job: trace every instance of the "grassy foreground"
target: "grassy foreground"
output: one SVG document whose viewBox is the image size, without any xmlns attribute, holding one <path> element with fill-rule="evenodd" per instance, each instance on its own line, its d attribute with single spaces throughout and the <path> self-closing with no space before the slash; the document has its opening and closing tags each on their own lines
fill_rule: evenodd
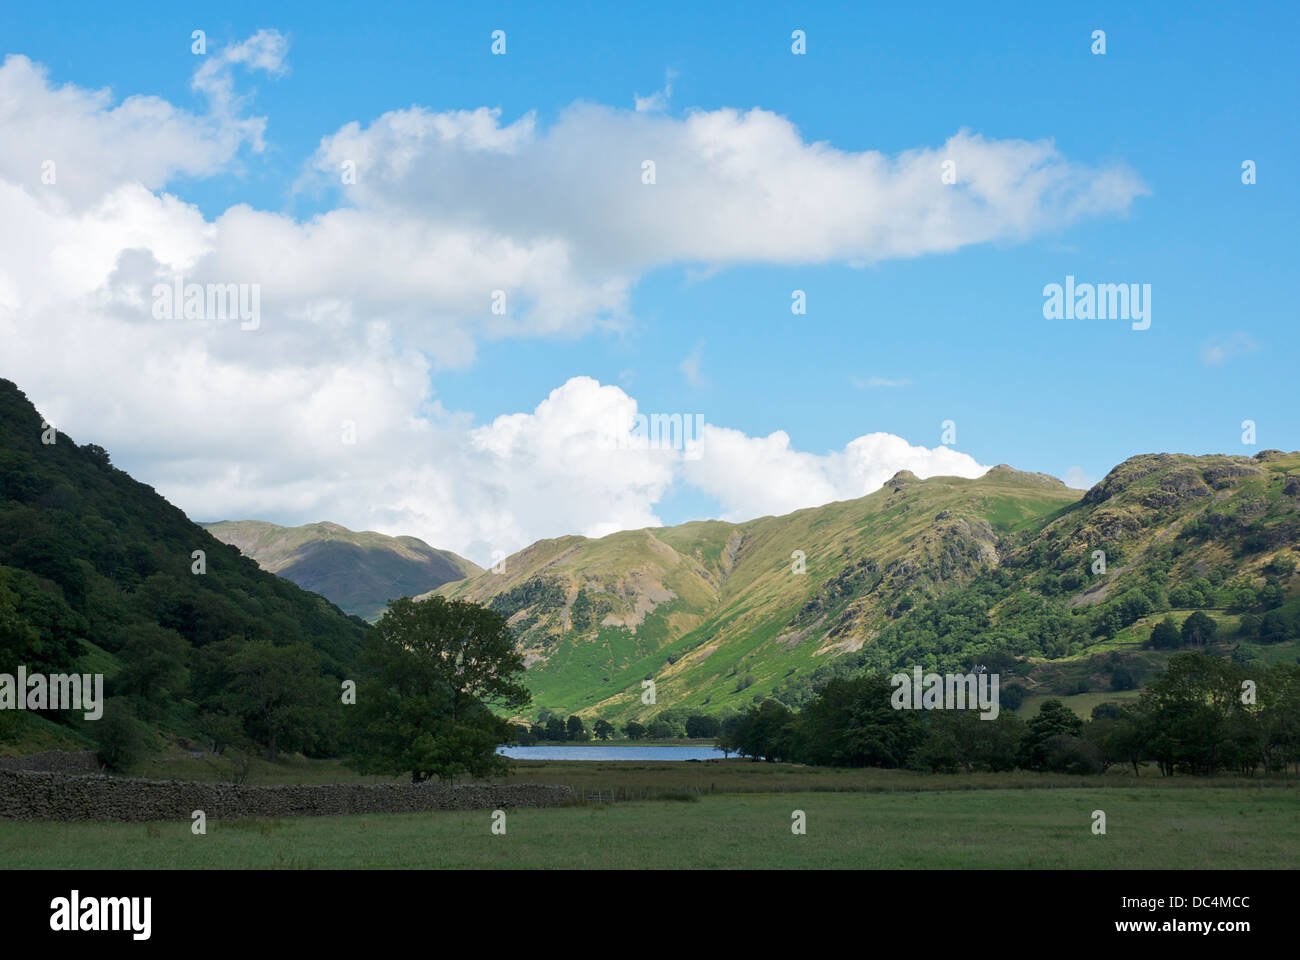
<svg viewBox="0 0 1300 960">
<path fill-rule="evenodd" d="M 690 802 L 638 801 L 507 812 L 507 834 L 492 835 L 490 811 L 212 822 L 206 836 L 193 836 L 187 823 L 140 824 L 0 822 L 0 860 L 9 868 L 420 868 L 676 868 L 1170 868 L 1293 868 L 1300 859 L 1300 791 L 1222 787 L 1176 790 L 1139 787 L 1115 790 L 1073 787 L 1057 789 L 994 789 L 966 791 L 667 794 Z M 1106 811 L 1107 835 L 1091 834 L 1092 811 Z M 791 834 L 792 811 L 806 812 L 807 835 Z"/>
<path fill-rule="evenodd" d="M 887 793 L 928 791 L 1045 790 L 1076 788 L 1097 793 L 1114 790 L 1199 791 L 1208 788 L 1236 789 L 1244 792 L 1292 788 L 1288 792 L 1300 806 L 1300 781 L 1293 775 L 1287 780 L 1276 774 L 1251 778 L 1223 775 L 1213 778 L 1183 776 L 1163 777 L 1151 766 L 1144 766 L 1140 776 L 1134 778 L 1131 767 L 1114 766 L 1104 775 L 1068 775 L 1018 770 L 951 774 L 875 768 L 837 768 L 733 759 L 709 764 L 670 762 L 514 761 L 514 775 L 495 779 L 499 783 L 565 784 L 572 787 L 584 801 L 653 799 L 665 794 L 773 793 L 848 792 Z"/>
</svg>

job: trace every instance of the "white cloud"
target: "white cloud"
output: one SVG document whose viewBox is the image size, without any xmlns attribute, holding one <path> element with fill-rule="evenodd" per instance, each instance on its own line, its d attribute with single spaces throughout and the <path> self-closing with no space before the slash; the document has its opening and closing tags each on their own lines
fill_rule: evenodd
<svg viewBox="0 0 1300 960">
<path fill-rule="evenodd" d="M 709 382 L 701 373 L 701 367 L 703 348 L 703 341 L 696 344 L 679 365 L 679 370 L 690 386 L 698 388 L 708 386 Z"/>
<path fill-rule="evenodd" d="M 663 89 L 645 97 L 638 95 L 634 96 L 635 111 L 639 113 L 646 112 L 657 112 L 665 110 L 672 95 L 673 81 L 677 75 L 676 71 L 668 70 L 665 75 L 665 85 Z"/>
<path fill-rule="evenodd" d="M 206 62 L 195 76 L 195 87 L 209 99 L 208 114 L 190 114 L 157 97 L 133 95 L 114 106 L 111 90 L 88 90 L 71 85 L 51 86 L 46 68 L 21 55 L 8 55 L 0 68 L 0 181 L 23 188 L 50 209 L 63 213 L 80 211 L 126 184 L 136 183 L 155 191 L 177 176 L 203 177 L 225 169 L 244 143 L 260 151 L 266 118 L 242 116 L 242 102 L 231 94 L 231 61 L 219 55 Z M 277 61 L 266 51 L 284 40 L 272 31 L 258 34 L 253 48 L 239 55 L 247 69 L 277 70 Z M 43 179 L 47 162 L 53 162 L 54 184 Z"/>
<path fill-rule="evenodd" d="M 942 445 L 933 449 L 912 445 L 898 436 L 876 432 L 853 439 L 844 449 L 819 456 L 794 450 L 785 431 L 777 431 L 766 437 L 749 437 L 740 431 L 708 425 L 701 440 L 701 457 L 683 464 L 683 477 L 691 484 L 713 495 L 723 506 L 723 519 L 738 521 L 769 514 L 779 514 L 836 500 L 858 498 L 878 489 L 897 472 L 906 468 L 922 479 L 932 476 L 979 477 L 989 469 L 969 456 Z"/>
<path fill-rule="evenodd" d="M 1208 366 L 1221 366 L 1231 359 L 1256 352 L 1259 346 L 1250 335 L 1240 330 L 1226 337 L 1212 338 L 1203 345 L 1201 354 L 1202 362 Z"/>
<path fill-rule="evenodd" d="M 499 111 L 436 113 L 417 107 L 385 114 L 365 129 L 354 123 L 325 138 L 313 162 L 322 184 L 336 183 L 341 163 L 355 161 L 359 180 L 345 195 L 361 210 L 413 212 L 446 225 L 477 226 L 489 223 L 515 237 L 559 237 L 571 252 L 574 269 L 624 276 L 671 262 L 865 262 L 956 250 L 964 246 L 1054 230 L 1083 217 L 1122 214 L 1146 188 L 1124 167 L 1089 168 L 1067 161 L 1047 141 L 990 140 L 962 130 L 940 147 L 913 149 L 892 157 L 873 151 L 855 153 L 804 141 L 790 120 L 762 109 L 695 111 L 680 119 L 583 103 L 567 108 L 551 128 L 539 131 L 532 113 L 502 127 Z M 941 163 L 954 160 L 959 182 L 947 186 L 940 181 Z M 656 163 L 656 184 L 641 183 L 641 164 L 648 159 Z"/>
<path fill-rule="evenodd" d="M 204 58 L 192 81 L 193 88 L 207 95 L 212 113 L 226 128 L 238 131 L 241 138 L 249 142 L 253 150 L 259 152 L 264 149 L 263 137 L 267 119 L 259 117 L 241 118 L 240 113 L 246 99 L 234 94 L 234 65 L 240 65 L 251 71 L 264 71 L 273 76 L 280 76 L 287 72 L 285 61 L 288 49 L 288 40 L 276 30 L 261 30 L 243 42 L 227 46 Z"/>
<path fill-rule="evenodd" d="M 208 106 L 195 114 L 161 100 L 53 85 L 43 67 L 11 55 L 0 72 L 0 334 L 3 368 L 64 431 L 107 446 L 120 461 L 200 520 L 257 516 L 293 523 L 321 519 L 417 536 L 482 560 L 540 537 L 654 525 L 656 504 L 678 483 L 715 495 L 728 516 L 744 518 L 867 493 L 898 470 L 973 476 L 985 468 L 946 447 L 928 450 L 884 434 L 869 434 L 824 457 L 794 450 L 784 432 L 758 438 L 711 424 L 700 461 L 669 451 L 622 451 L 607 442 L 615 423 L 628 424 L 636 403 L 624 390 L 581 377 L 567 380 L 534 408 L 480 425 L 434 400 L 429 377 L 441 367 L 470 364 L 483 338 L 565 335 L 628 324 L 627 296 L 644 271 L 667 264 L 854 262 L 913 256 L 1051 229 L 1083 216 L 1122 213 L 1143 187 L 1123 168 L 1080 168 L 1043 142 L 991 141 L 963 131 L 941 146 L 889 156 L 805 142 L 789 120 L 763 110 L 696 111 L 681 117 L 576 104 L 544 131 L 531 113 L 503 125 L 498 110 L 399 110 L 328 134 L 311 162 L 311 180 L 322 188 L 338 186 L 341 163 L 355 161 L 359 181 L 340 190 L 345 204 L 304 221 L 238 204 L 211 220 L 165 189 L 173 180 L 228 172 L 263 146 L 268 123 L 237 90 L 242 71 L 285 74 L 287 40 L 264 30 L 246 41 L 208 54 L 193 79 Z M 191 282 L 261 284 L 261 327 L 245 333 L 235 321 L 154 319 L 152 287 L 179 277 Z M 689 381 L 701 382 L 701 346 L 680 367 Z M 960 184 L 941 186 L 939 163 L 955 158 Z M 640 184 L 641 160 L 656 159 L 658 183 Z M 342 443 L 342 421 L 356 423 L 357 444 Z M 505 315 L 490 310 L 494 290 L 506 293 Z M 56 182 L 40 181 L 46 159 L 55 160 Z"/>
</svg>

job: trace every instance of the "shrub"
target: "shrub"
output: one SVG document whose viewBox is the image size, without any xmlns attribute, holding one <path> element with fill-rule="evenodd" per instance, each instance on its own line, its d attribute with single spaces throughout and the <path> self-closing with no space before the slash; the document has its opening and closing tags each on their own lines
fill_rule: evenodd
<svg viewBox="0 0 1300 960">
<path fill-rule="evenodd" d="M 96 756 L 109 771 L 121 772 L 138 762 L 144 754 L 144 743 L 139 724 L 129 706 L 119 699 L 111 699 L 106 703 L 103 717 L 95 724 Z"/>
</svg>

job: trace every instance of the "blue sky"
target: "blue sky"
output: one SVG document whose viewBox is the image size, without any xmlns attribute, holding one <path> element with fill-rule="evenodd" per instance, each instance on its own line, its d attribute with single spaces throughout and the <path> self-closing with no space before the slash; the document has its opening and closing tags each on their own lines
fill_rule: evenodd
<svg viewBox="0 0 1300 960">
<path fill-rule="evenodd" d="M 620 329 L 574 329 L 556 335 L 480 336 L 472 363 L 433 366 L 432 398 L 482 425 L 503 414 L 532 411 L 549 392 L 578 375 L 622 387 L 646 410 L 700 411 L 708 421 L 757 437 L 784 430 L 794 448 L 821 456 L 866 433 L 885 432 L 934 448 L 944 419 L 957 422 L 956 448 L 983 463 L 1096 479 L 1128 455 L 1156 451 L 1248 453 L 1300 447 L 1295 391 L 1297 310 L 1293 287 L 1297 212 L 1297 7 L 1293 4 L 1090 4 L 1074 11 L 1041 4 L 1001 5 L 996 15 L 943 4 L 913 9 L 882 5 L 657 4 L 642 6 L 363 4 L 132 4 L 130 11 L 89 4 L 7 5 L 0 12 L 1 47 L 46 66 L 51 84 L 157 96 L 184 110 L 203 111 L 188 34 L 202 27 L 214 49 L 271 28 L 288 38 L 286 72 L 242 74 L 236 85 L 249 113 L 267 117 L 262 153 L 243 149 L 220 170 L 170 176 L 164 187 L 212 220 L 238 203 L 303 221 L 348 202 L 338 189 L 295 189 L 325 136 L 416 104 L 433 112 L 498 107 L 503 127 L 532 111 L 542 132 L 579 101 L 623 109 L 672 82 L 664 116 L 755 106 L 789 120 L 804 140 L 848 152 L 935 149 L 963 129 L 994 141 L 1049 141 L 1072 165 L 1127 168 L 1145 188 L 1122 213 L 1088 217 L 958 249 L 856 264 L 834 255 L 815 262 L 663 262 L 635 274 Z M 1083 281 L 1151 284 L 1153 322 L 1147 331 L 1116 320 L 1045 321 L 1042 288 L 1069 274 Z M 720 512 L 711 493 L 679 482 L 657 501 L 656 516 L 669 523 Z M 142 470 L 157 454 L 123 438 L 124 465 Z M 263 498 L 255 506 L 270 519 L 295 519 L 294 509 Z M 1240 424 L 1249 418 L 1258 424 L 1258 446 L 1242 446 Z M 790 314 L 791 290 L 807 291 L 807 316 Z M 490 34 L 506 30 L 508 55 L 489 55 Z M 808 54 L 791 55 L 790 32 L 806 30 Z M 1106 55 L 1089 52 L 1094 29 L 1106 31 Z M 1243 160 L 1257 164 L 1257 184 L 1241 184 Z M 681 370 L 694 352 L 699 376 Z"/>
</svg>

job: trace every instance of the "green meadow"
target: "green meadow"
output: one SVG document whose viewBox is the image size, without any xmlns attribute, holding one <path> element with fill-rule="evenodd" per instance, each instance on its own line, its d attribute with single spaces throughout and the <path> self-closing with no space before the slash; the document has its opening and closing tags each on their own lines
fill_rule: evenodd
<svg viewBox="0 0 1300 960">
<path fill-rule="evenodd" d="M 1285 869 L 1300 865 L 1300 785 L 1275 779 L 1104 776 L 1072 777 L 1023 773 L 938 775 L 878 770 L 838 770 L 732 761 L 715 764 L 521 763 L 514 780 L 574 785 L 579 798 L 571 807 L 507 810 L 505 835 L 492 834 L 492 811 L 209 822 L 206 836 L 194 836 L 187 822 L 153 824 L 0 822 L 0 856 L 8 868 L 359 869 L 808 869 L 812 868 Z M 1106 812 L 1106 834 L 1092 833 L 1095 810 Z M 793 812 L 804 811 L 806 834 L 793 834 Z M 326 780 L 342 771 L 318 771 L 319 780 Z"/>
</svg>

